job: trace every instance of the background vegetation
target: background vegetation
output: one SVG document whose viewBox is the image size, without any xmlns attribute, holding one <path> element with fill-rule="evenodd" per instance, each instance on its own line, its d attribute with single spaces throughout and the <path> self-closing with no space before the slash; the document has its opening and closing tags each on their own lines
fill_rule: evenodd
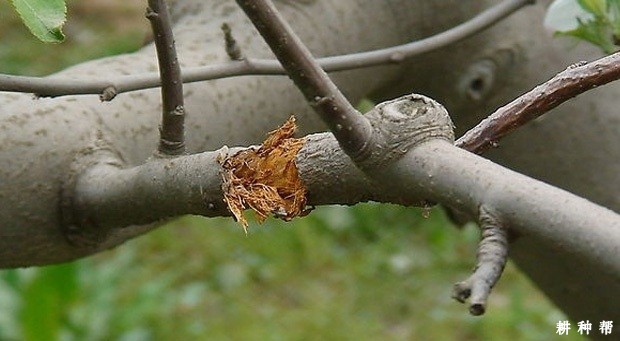
<svg viewBox="0 0 620 341">
<path fill-rule="evenodd" d="M 452 283 L 465 278 L 473 266 L 478 233 L 473 225 L 457 230 L 439 209 L 433 209 L 429 218 L 424 218 L 421 210 L 384 205 L 365 204 L 354 207 L 322 207 L 309 216 L 287 224 L 271 219 L 261 226 L 251 225 L 248 236 L 229 219 L 181 218 L 150 234 L 111 251 L 78 262 L 48 267 L 0 271 L 0 340 L 88 340 L 233 339 L 285 340 L 308 339 L 428 339 L 490 340 L 501 339 L 548 340 L 555 336 L 555 323 L 565 318 L 511 263 L 491 298 L 487 315 L 478 318 L 469 316 L 465 307 L 449 298 Z M 142 17 L 142 2 L 92 0 L 80 1 L 69 1 L 69 21 L 65 30 L 68 39 L 61 45 L 44 45 L 30 35 L 4 1 L 0 3 L 0 73 L 43 75 L 83 60 L 135 50 L 141 46 L 147 35 L 148 23 Z M 574 328 L 564 340 L 580 339 Z"/>
</svg>

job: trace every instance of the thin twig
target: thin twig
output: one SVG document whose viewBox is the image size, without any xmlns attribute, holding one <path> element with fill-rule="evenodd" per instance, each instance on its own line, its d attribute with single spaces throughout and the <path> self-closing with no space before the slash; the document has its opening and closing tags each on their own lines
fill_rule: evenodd
<svg viewBox="0 0 620 341">
<path fill-rule="evenodd" d="M 179 155 L 185 153 L 185 131 L 184 127 L 185 111 L 183 100 L 183 85 L 181 77 L 181 72 L 177 57 L 169 12 L 165 0 L 148 0 L 148 6 L 146 16 L 150 21 L 152 27 L 159 65 L 159 71 L 161 79 L 162 111 L 162 123 L 160 129 L 160 142 L 158 148 L 158 152 L 164 155 Z"/>
<path fill-rule="evenodd" d="M 241 60 L 244 58 L 240 48 L 236 40 L 232 34 L 232 30 L 227 23 L 223 23 L 221 27 L 224 34 L 225 42 L 225 50 L 227 54 L 231 60 Z"/>
<path fill-rule="evenodd" d="M 491 147 L 495 147 L 500 139 L 509 133 L 549 111 L 564 102 L 584 92 L 616 80 L 620 79 L 620 52 L 613 54 L 589 63 L 579 63 L 569 67 L 544 83 L 499 109 L 466 133 L 455 142 L 456 146 L 478 154 L 483 153 Z"/>
<path fill-rule="evenodd" d="M 477 316 L 485 313 L 487 299 L 492 289 L 499 279 L 502 273 L 508 258 L 508 232 L 500 220 L 496 217 L 496 213 L 484 206 L 481 206 L 479 214 L 479 221 L 482 232 L 482 236 L 478 247 L 476 267 L 472 275 L 464 281 L 456 284 L 453 289 L 453 297 L 463 304 L 470 297 L 470 303 L 469 310 L 471 314 Z"/>
<path fill-rule="evenodd" d="M 531 0 L 506 0 L 482 12 L 473 18 L 450 29 L 427 38 L 402 45 L 371 51 L 347 55 L 333 57 L 327 65 L 320 64 L 330 71 L 342 70 L 361 66 L 373 66 L 391 63 L 398 63 L 417 55 L 418 55 L 451 45 L 485 29 L 491 26 L 519 10 L 525 6 L 536 2 Z"/>
<path fill-rule="evenodd" d="M 280 14 L 271 0 L 236 0 L 237 4 L 242 8 L 281 63 L 295 84 L 332 132 L 347 155 L 354 159 L 366 148 L 372 137 L 372 129 L 368 120 L 356 110 L 322 69 L 315 60 L 308 49 Z"/>
<path fill-rule="evenodd" d="M 377 50 L 322 58 L 316 60 L 326 72 L 347 70 L 400 62 L 418 55 L 432 51 L 453 44 L 477 33 L 500 21 L 531 2 L 527 0 L 505 0 L 463 23 L 448 30 L 424 39 L 406 44 Z M 84 79 L 54 76 L 48 77 L 35 77 L 4 75 L 0 74 L 0 91 L 30 93 L 34 93 L 41 97 L 54 97 L 68 95 L 97 94 L 105 101 L 112 100 L 116 94 L 156 87 L 160 86 L 159 73 L 144 73 L 134 75 L 122 76 L 101 80 Z M 242 61 L 232 61 L 205 66 L 188 68 L 183 69 L 183 83 L 189 83 L 231 77 L 249 75 L 285 75 L 286 73 L 277 60 L 261 59 L 253 59 L 249 58 Z"/>
</svg>

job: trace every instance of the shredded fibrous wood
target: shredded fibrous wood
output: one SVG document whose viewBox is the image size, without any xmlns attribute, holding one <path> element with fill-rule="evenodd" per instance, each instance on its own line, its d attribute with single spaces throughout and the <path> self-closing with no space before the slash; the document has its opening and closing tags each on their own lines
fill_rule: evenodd
<svg viewBox="0 0 620 341">
<path fill-rule="evenodd" d="M 305 140 L 292 137 L 296 130 L 295 120 L 292 115 L 281 127 L 269 133 L 267 138 L 259 148 L 255 149 L 250 148 L 233 155 L 222 161 L 224 199 L 237 221 L 241 223 L 247 234 L 248 223 L 243 214 L 243 210 L 249 208 L 256 212 L 257 220 L 262 223 L 270 214 L 289 222 L 293 217 L 307 214 L 306 206 L 307 191 L 299 175 L 295 162 L 295 158 Z"/>
</svg>

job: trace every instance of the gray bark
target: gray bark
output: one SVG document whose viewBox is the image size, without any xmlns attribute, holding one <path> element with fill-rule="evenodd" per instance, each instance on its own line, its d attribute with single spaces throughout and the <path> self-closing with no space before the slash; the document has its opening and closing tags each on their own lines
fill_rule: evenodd
<svg viewBox="0 0 620 341">
<path fill-rule="evenodd" d="M 94 248 L 81 248 L 68 243 L 63 233 L 60 196 L 62 186 L 76 169 L 72 162 L 102 136 L 128 167 L 141 164 L 155 151 L 160 108 L 159 89 L 122 94 L 110 103 L 102 103 L 94 96 L 32 100 L 30 95 L 1 94 L 0 125 L 0 201 L 0 265 L 7 267 L 41 264 L 72 260 L 119 244 L 131 237 L 148 231 L 156 225 L 135 226 L 117 230 Z M 494 109 L 576 61 L 593 58 L 593 52 L 559 45 L 541 26 L 545 2 L 517 14 L 489 30 L 463 42 L 400 64 L 336 73 L 332 77 L 352 102 L 368 95 L 377 101 L 412 92 L 427 94 L 446 105 L 460 134 Z M 515 170 L 557 186 L 616 211 L 620 211 L 620 149 L 617 143 L 620 130 L 620 120 L 616 108 L 620 88 L 613 84 L 579 97 L 526 127 L 504 141 L 489 157 Z M 602 228 L 597 223 L 602 217 L 590 216 L 587 203 L 569 201 L 571 209 L 584 211 L 584 221 L 574 223 L 583 228 L 561 232 L 564 220 L 559 216 L 554 228 L 539 226 L 536 219 L 555 197 L 531 192 L 531 201 L 512 201 L 509 195 L 494 199 L 516 210 L 532 210 L 531 219 L 517 218 L 520 235 L 512 245 L 511 257 L 574 320 L 618 320 L 620 312 L 616 298 L 620 288 L 618 245 L 592 244 L 589 238 L 602 237 L 600 233 L 617 236 L 619 226 Z M 465 5 L 453 0 L 432 1 L 302 0 L 279 2 L 282 11 L 316 56 L 331 55 L 394 45 L 440 32 L 474 15 L 494 1 L 472 1 Z M 185 86 L 189 152 L 219 149 L 223 145 L 246 145 L 259 142 L 266 133 L 294 112 L 304 133 L 325 129 L 287 78 L 262 76 L 224 79 Z M 232 1 L 183 0 L 175 2 L 175 34 L 182 66 L 197 66 L 227 60 L 219 25 L 228 21 L 246 56 L 271 57 L 269 50 Z M 65 75 L 104 77 L 112 73 L 125 74 L 156 71 L 155 49 L 149 45 L 136 53 L 88 62 L 61 72 Z M 466 153 L 441 150 L 438 158 L 425 159 L 424 164 L 456 162 L 454 167 L 437 166 L 443 179 L 434 182 L 446 186 L 463 176 L 457 170 Z M 357 179 L 341 187 L 332 186 L 334 198 L 350 204 L 370 198 L 368 193 L 351 188 L 365 185 L 365 178 L 349 167 L 341 170 Z M 454 198 L 462 199 L 447 188 L 428 194 L 430 198 L 458 206 Z M 483 189 L 461 187 L 463 198 L 478 197 Z M 597 257 L 585 258 L 583 249 L 601 247 Z M 593 237 L 582 230 L 596 224 Z M 495 171 L 490 171 L 488 179 L 496 179 Z M 488 183 L 486 189 L 504 185 Z"/>
</svg>

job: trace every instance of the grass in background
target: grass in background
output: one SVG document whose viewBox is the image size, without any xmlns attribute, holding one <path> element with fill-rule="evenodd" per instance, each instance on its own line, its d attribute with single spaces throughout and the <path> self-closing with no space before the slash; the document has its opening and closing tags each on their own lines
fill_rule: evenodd
<svg viewBox="0 0 620 341">
<path fill-rule="evenodd" d="M 386 205 L 364 204 L 351 208 L 336 206 L 319 208 L 309 216 L 287 224 L 271 219 L 261 226 L 252 224 L 248 237 L 231 219 L 181 218 L 158 230 L 115 249 L 78 262 L 48 267 L 0 271 L 0 340 L 132 340 L 251 339 L 255 340 L 336 339 L 492 340 L 499 339 L 547 340 L 555 336 L 555 323 L 565 318 L 510 262 L 491 298 L 485 317 L 470 317 L 466 308 L 449 298 L 452 283 L 466 278 L 473 266 L 478 233 L 473 225 L 460 230 L 450 224 L 441 210 L 434 209 L 429 219 L 422 218 L 420 210 Z M 135 50 L 140 46 L 148 24 L 142 18 L 143 9 L 126 1 L 70 1 L 68 41 L 58 46 L 43 45 L 34 39 L 9 11 L 7 2 L 0 2 L 0 73 L 45 74 L 82 60 Z M 563 340 L 579 339 L 573 329 Z"/>
</svg>

